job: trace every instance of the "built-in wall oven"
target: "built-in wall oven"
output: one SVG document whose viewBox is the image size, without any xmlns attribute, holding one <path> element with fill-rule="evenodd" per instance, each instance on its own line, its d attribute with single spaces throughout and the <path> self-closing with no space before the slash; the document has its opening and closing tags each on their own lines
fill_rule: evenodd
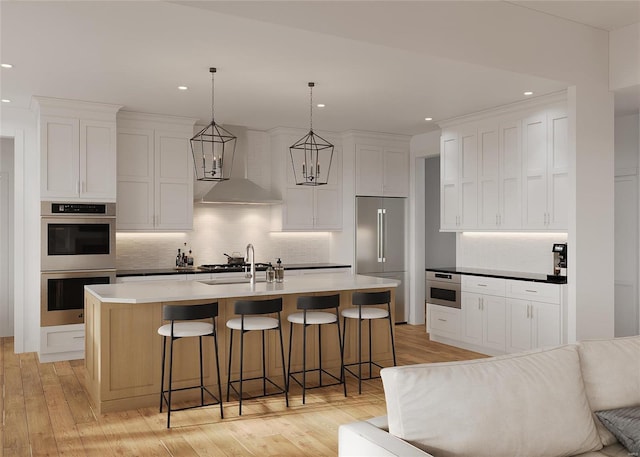
<svg viewBox="0 0 640 457">
<path fill-rule="evenodd" d="M 454 308 L 461 309 L 461 278 L 460 274 L 441 272 L 426 271 L 426 302 L 432 304 Z"/>
<path fill-rule="evenodd" d="M 116 262 L 115 243 L 115 203 L 41 202 L 41 326 L 48 326 L 80 323 L 84 322 L 84 286 L 91 284 L 107 284 L 115 282 L 115 266 Z"/>
</svg>

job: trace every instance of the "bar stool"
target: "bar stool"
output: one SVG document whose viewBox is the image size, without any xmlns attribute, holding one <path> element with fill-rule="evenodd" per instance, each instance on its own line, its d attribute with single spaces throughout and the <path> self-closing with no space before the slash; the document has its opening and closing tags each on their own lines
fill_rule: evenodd
<svg viewBox="0 0 640 457">
<path fill-rule="evenodd" d="M 345 397 L 347 396 L 344 378 L 343 345 L 340 332 L 338 309 L 340 305 L 340 296 L 338 294 L 327 296 L 300 296 L 297 300 L 297 308 L 303 312 L 290 314 L 287 318 L 290 324 L 288 365 L 289 369 L 287 377 L 289 383 L 291 378 L 302 387 L 302 403 L 305 404 L 306 398 L 306 389 L 324 387 L 343 384 Z M 341 361 L 339 378 L 322 368 L 322 347 L 321 326 L 326 324 L 337 324 L 337 332 Z M 302 371 L 291 372 L 291 360 L 293 333 L 294 324 L 299 324 L 303 326 L 303 367 Z M 310 324 L 318 327 L 318 368 L 306 370 L 306 352 L 307 328 Z M 306 376 L 307 372 L 318 372 L 320 384 L 312 387 L 306 387 Z M 323 384 L 322 379 L 323 372 L 338 382 Z M 296 374 L 302 374 L 302 383 L 296 378 Z M 333 313 L 318 310 L 327 310 L 334 309 Z"/>
<path fill-rule="evenodd" d="M 373 368 L 374 365 L 381 369 L 383 367 L 377 363 L 372 361 L 372 342 L 371 323 L 373 319 L 387 319 L 389 323 L 389 328 L 391 340 L 393 357 L 393 366 L 396 366 L 396 358 L 390 304 L 390 291 L 385 291 L 381 292 L 354 292 L 352 295 L 352 303 L 355 307 L 345 309 L 340 313 L 343 317 L 343 344 L 347 341 L 345 340 L 346 332 L 346 319 L 358 319 L 358 362 L 344 365 L 344 369 L 357 378 L 358 378 L 359 394 L 361 394 L 362 380 L 366 380 L 380 378 L 380 376 L 372 376 Z M 367 319 L 369 328 L 369 361 L 362 361 L 362 321 Z M 369 364 L 369 377 L 362 378 L 362 364 Z M 367 307 L 373 305 L 382 305 L 387 304 L 387 309 Z M 358 371 L 356 375 L 349 367 L 358 365 Z"/>
<path fill-rule="evenodd" d="M 280 314 L 282 310 L 282 298 L 265 300 L 237 300 L 234 305 L 234 312 L 241 317 L 229 319 L 225 324 L 231 330 L 230 336 L 227 393 L 228 402 L 231 389 L 239 396 L 239 415 L 242 415 L 243 387 L 243 381 L 263 380 L 263 394 L 246 398 L 249 399 L 284 393 L 287 408 L 289 406 L 287 381 L 284 355 L 282 331 Z M 251 331 L 262 331 L 262 376 L 244 379 L 243 374 L 244 344 L 244 334 Z M 265 335 L 266 330 L 277 330 L 279 334 L 284 385 L 284 389 L 267 377 L 266 372 Z M 231 378 L 233 339 L 234 330 L 240 330 L 240 368 L 239 379 L 233 380 Z M 280 391 L 267 394 L 266 386 L 267 381 Z M 272 317 L 265 317 L 261 315 L 277 313 L 277 319 Z M 233 383 L 239 383 L 239 391 L 234 387 Z"/>
<path fill-rule="evenodd" d="M 163 320 L 171 322 L 158 328 L 158 333 L 163 336 L 162 371 L 160 406 L 161 413 L 163 408 L 163 403 L 167 403 L 167 428 L 170 428 L 170 412 L 219 404 L 221 418 L 223 418 L 223 411 L 219 364 L 217 335 L 216 330 L 216 318 L 218 314 L 218 302 L 209 304 L 193 305 L 163 305 Z M 172 388 L 173 348 L 175 339 L 199 337 L 200 384 L 196 386 L 185 387 L 177 389 Z M 204 385 L 203 373 L 202 342 L 202 336 L 213 336 L 218 388 L 218 397 L 212 394 Z M 191 406 L 175 409 L 171 408 L 172 392 L 200 388 L 200 405 Z M 170 337 L 169 385 L 167 390 L 164 385 L 165 378 L 166 341 Z M 213 398 L 213 402 L 205 404 L 204 399 L 205 392 Z M 201 320 L 210 318 L 212 322 L 176 322 L 179 321 L 188 321 Z"/>
</svg>

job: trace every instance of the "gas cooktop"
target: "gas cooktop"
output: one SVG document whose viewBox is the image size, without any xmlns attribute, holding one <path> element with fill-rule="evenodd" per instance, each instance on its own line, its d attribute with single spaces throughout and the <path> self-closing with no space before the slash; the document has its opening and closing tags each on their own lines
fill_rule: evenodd
<svg viewBox="0 0 640 457">
<path fill-rule="evenodd" d="M 198 269 L 203 271 L 210 272 L 241 272 L 245 271 L 246 266 L 247 270 L 250 268 L 250 264 L 206 264 L 198 266 Z M 269 264 L 267 263 L 256 263 L 255 266 L 257 271 L 265 271 Z"/>
</svg>

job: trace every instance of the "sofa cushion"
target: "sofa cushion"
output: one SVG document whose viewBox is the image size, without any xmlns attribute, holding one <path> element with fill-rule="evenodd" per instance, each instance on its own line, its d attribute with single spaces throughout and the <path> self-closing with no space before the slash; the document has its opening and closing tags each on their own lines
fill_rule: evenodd
<svg viewBox="0 0 640 457">
<path fill-rule="evenodd" d="M 640 456 L 640 406 L 628 407 L 596 412 L 596 415 L 602 423 L 618 440 L 629 451 L 631 455 Z"/>
<path fill-rule="evenodd" d="M 583 341 L 578 344 L 578 348 L 587 398 L 592 411 L 597 411 L 613 409 L 640 404 L 640 336 L 602 340 Z M 601 440 L 605 446 L 616 442 L 615 438 L 596 418 L 596 424 Z"/>
<path fill-rule="evenodd" d="M 602 447 L 586 397 L 581 375 L 576 346 L 563 346 L 553 349 L 470 361 L 415 365 L 387 368 L 381 371 L 386 399 L 389 427 L 389 432 L 438 457 L 470 456 L 479 457 L 560 457 L 598 450 Z"/>
</svg>

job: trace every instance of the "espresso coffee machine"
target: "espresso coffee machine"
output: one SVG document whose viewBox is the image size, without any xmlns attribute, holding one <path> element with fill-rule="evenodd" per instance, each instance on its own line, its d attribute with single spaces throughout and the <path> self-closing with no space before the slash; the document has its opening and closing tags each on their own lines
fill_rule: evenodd
<svg viewBox="0 0 640 457">
<path fill-rule="evenodd" d="M 567 243 L 554 243 L 552 248 L 553 256 L 553 272 L 555 276 L 567 276 Z"/>
</svg>

